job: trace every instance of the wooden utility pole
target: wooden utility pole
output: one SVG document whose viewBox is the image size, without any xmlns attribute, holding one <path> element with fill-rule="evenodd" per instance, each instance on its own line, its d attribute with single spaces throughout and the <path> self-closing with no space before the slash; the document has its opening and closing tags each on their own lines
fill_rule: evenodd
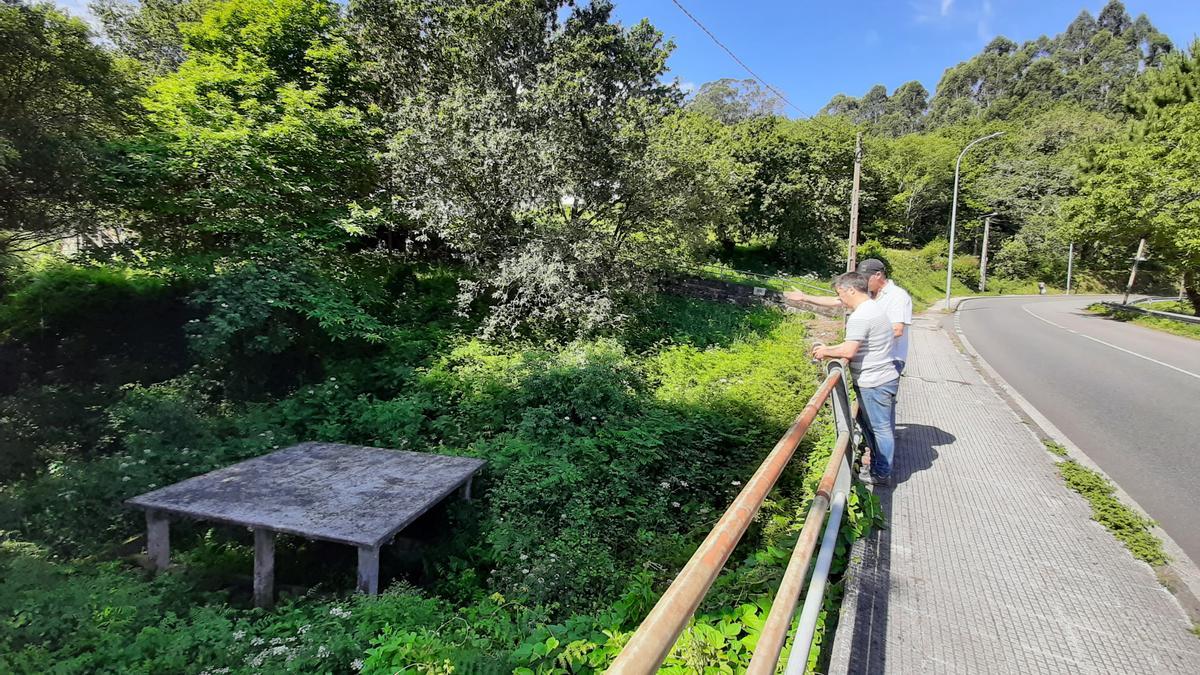
<svg viewBox="0 0 1200 675">
<path fill-rule="evenodd" d="M 859 199 L 862 151 L 861 141 L 862 135 L 860 131 L 856 138 L 850 218 L 850 226 L 847 261 L 847 272 L 854 271 L 856 265 L 857 247 Z"/>
<path fill-rule="evenodd" d="M 990 214 L 984 217 L 984 229 L 980 259 L 980 277 L 979 292 L 984 292 L 986 284 L 986 270 L 988 255 L 988 243 L 991 219 L 994 214 Z"/>
<path fill-rule="evenodd" d="M 1129 279 L 1122 304 L 1128 304 L 1128 299 L 1135 281 L 1136 276 L 1139 264 L 1143 259 L 1145 243 L 1145 237 L 1140 240 L 1136 256 L 1135 256 Z"/>
<path fill-rule="evenodd" d="M 1070 242 L 1069 246 L 1067 275 L 1066 284 L 1066 295 L 1071 293 L 1073 261 L 1073 242 Z"/>
</svg>

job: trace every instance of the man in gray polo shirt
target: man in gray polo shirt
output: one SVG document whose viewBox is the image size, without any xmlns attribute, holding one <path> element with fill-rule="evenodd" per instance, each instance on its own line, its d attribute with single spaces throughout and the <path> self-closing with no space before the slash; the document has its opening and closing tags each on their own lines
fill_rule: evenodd
<svg viewBox="0 0 1200 675">
<path fill-rule="evenodd" d="M 860 479 L 870 484 L 889 485 L 894 453 L 895 402 L 899 384 L 899 373 L 893 359 L 893 327 L 879 305 L 869 297 L 867 278 L 855 271 L 834 278 L 833 287 L 840 301 L 852 311 L 846 323 L 845 341 L 835 346 L 816 345 L 812 351 L 814 358 L 845 358 L 850 360 L 850 368 L 859 402 L 863 431 L 873 455 L 869 470 L 860 474 Z"/>
<path fill-rule="evenodd" d="M 909 331 L 912 321 L 912 301 L 910 295 L 887 276 L 885 264 L 880 259 L 868 258 L 858 263 L 856 270 L 867 279 L 869 295 L 880 307 L 892 326 L 894 339 L 893 344 L 893 357 L 897 370 L 902 373 L 908 358 Z M 786 300 L 796 301 L 824 307 L 832 307 L 845 306 L 840 298 L 824 296 L 812 296 L 800 291 L 789 291 L 784 294 Z"/>
</svg>

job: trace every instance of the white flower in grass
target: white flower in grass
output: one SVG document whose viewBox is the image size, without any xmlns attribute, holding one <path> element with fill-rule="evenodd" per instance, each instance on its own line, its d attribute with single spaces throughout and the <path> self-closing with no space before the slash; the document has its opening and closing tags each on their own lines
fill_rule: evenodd
<svg viewBox="0 0 1200 675">
<path fill-rule="evenodd" d="M 234 640 L 241 640 L 245 635 L 245 630 L 238 630 L 233 633 Z"/>
<path fill-rule="evenodd" d="M 357 672 L 362 670 L 364 663 L 362 659 L 356 659 L 350 663 L 350 667 Z"/>
<path fill-rule="evenodd" d="M 677 501 L 672 501 L 674 502 L 671 502 L 672 507 L 676 508 L 680 508 L 681 507 L 681 503 Z"/>
<path fill-rule="evenodd" d="M 255 637 L 251 639 L 251 645 L 256 646 L 260 646 L 264 644 L 265 640 L 260 637 Z"/>
<path fill-rule="evenodd" d="M 317 657 L 322 659 L 326 658 L 330 655 L 330 651 L 326 645 L 320 645 L 317 651 Z"/>
<path fill-rule="evenodd" d="M 736 486 L 741 486 L 742 482 L 738 480 L 733 480 L 732 482 L 731 480 L 731 485 Z"/>
</svg>

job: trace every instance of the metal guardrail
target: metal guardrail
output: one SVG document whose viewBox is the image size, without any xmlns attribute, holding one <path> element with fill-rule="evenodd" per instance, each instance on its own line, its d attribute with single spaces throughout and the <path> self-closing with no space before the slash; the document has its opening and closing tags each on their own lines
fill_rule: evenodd
<svg viewBox="0 0 1200 675">
<path fill-rule="evenodd" d="M 1108 302 L 1099 303 L 1114 309 L 1123 310 L 1177 321 L 1185 323 L 1200 324 L 1200 317 L 1156 310 L 1152 310 L 1135 306 L 1132 304 L 1125 305 L 1118 303 Z"/>
<path fill-rule="evenodd" d="M 825 516 L 830 517 L 787 667 L 787 673 L 801 673 L 806 665 L 847 494 L 850 488 L 851 446 L 857 407 L 849 402 L 845 360 L 835 360 L 826 364 L 826 377 L 783 437 L 779 440 L 642 623 L 607 672 L 622 675 L 655 673 L 664 661 L 795 452 L 824 403 L 829 400 L 833 408 L 837 440 L 767 618 L 758 639 L 747 673 L 754 675 L 775 674 Z"/>
</svg>

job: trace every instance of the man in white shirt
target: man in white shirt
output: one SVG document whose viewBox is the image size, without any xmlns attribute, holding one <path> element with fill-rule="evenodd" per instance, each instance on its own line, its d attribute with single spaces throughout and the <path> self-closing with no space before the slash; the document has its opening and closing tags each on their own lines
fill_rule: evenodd
<svg viewBox="0 0 1200 675">
<path fill-rule="evenodd" d="M 861 261 L 857 266 L 856 271 L 866 277 L 870 296 L 881 308 L 891 324 L 894 338 L 894 348 L 893 357 L 897 371 L 902 373 L 908 358 L 909 330 L 912 320 L 912 301 L 910 295 L 887 277 L 884 263 L 877 259 L 872 258 Z M 845 306 L 840 298 L 824 296 L 812 296 L 799 291 L 784 292 L 785 299 L 826 307 Z"/>
<path fill-rule="evenodd" d="M 893 355 L 898 372 L 903 372 L 908 357 L 909 331 L 912 321 L 912 301 L 910 295 L 887 277 L 885 265 L 882 261 L 873 258 L 864 260 L 857 265 L 857 271 L 867 277 L 868 289 L 871 296 L 884 312 L 893 328 L 894 342 Z"/>
<path fill-rule="evenodd" d="M 850 272 L 834 278 L 833 286 L 841 303 L 852 310 L 846 324 L 844 342 L 833 346 L 815 345 L 812 353 L 815 358 L 844 358 L 850 360 L 850 367 L 859 401 L 863 433 L 873 454 L 869 469 L 860 474 L 860 480 L 875 485 L 887 485 L 890 481 L 895 445 L 895 402 L 899 384 L 899 373 L 895 365 L 893 353 L 893 329 L 880 306 L 869 297 L 867 278 L 856 272 Z"/>
</svg>

